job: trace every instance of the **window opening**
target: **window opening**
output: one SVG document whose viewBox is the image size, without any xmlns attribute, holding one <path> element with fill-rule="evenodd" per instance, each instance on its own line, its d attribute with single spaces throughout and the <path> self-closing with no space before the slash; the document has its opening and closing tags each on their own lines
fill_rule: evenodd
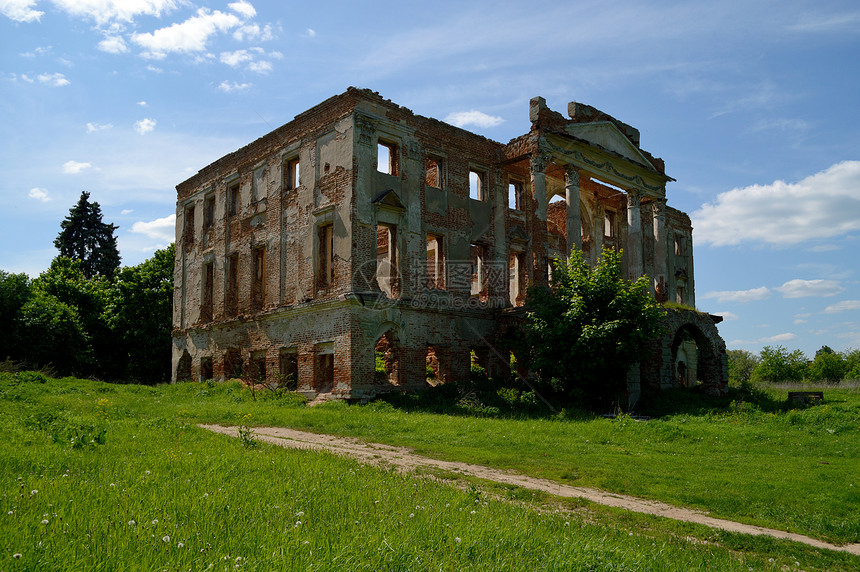
<svg viewBox="0 0 860 572">
<path fill-rule="evenodd" d="M 473 296 L 478 296 L 486 292 L 487 286 L 486 257 L 486 247 L 482 244 L 474 243 L 470 245 L 470 255 L 472 268 L 470 294 Z"/>
<path fill-rule="evenodd" d="M 510 181 L 508 187 L 508 205 L 511 210 L 522 211 L 524 206 L 523 203 L 523 184 L 518 181 Z"/>
<path fill-rule="evenodd" d="M 522 306 L 524 302 L 523 282 L 524 266 L 524 257 L 522 252 L 511 252 L 509 260 L 509 296 L 510 301 L 513 306 Z"/>
<path fill-rule="evenodd" d="M 209 230 L 214 226 L 215 218 L 215 196 L 207 196 L 204 201 L 204 208 L 203 215 L 204 213 L 203 224 L 204 230 Z"/>
<path fill-rule="evenodd" d="M 252 253 L 253 267 L 252 296 L 252 306 L 254 310 L 258 310 L 262 308 L 265 298 L 265 247 L 258 247 L 253 249 Z"/>
<path fill-rule="evenodd" d="M 293 347 L 281 348 L 279 354 L 279 378 L 278 382 L 279 386 L 291 391 L 297 390 L 298 384 L 298 355 L 297 348 Z"/>
<path fill-rule="evenodd" d="M 213 357 L 202 357 L 200 364 L 200 381 L 211 380 L 214 378 Z"/>
<path fill-rule="evenodd" d="M 333 224 L 328 224 L 318 227 L 318 283 L 321 288 L 325 288 L 330 286 L 334 283 L 333 266 Z"/>
<path fill-rule="evenodd" d="M 284 175 L 285 177 L 285 182 L 284 186 L 286 190 L 291 190 L 299 188 L 300 166 L 299 158 L 295 158 L 286 162 Z"/>
<path fill-rule="evenodd" d="M 214 273 L 214 263 L 210 262 L 204 264 L 203 269 L 203 290 L 201 298 L 202 305 L 201 308 L 201 321 L 207 322 L 212 320 L 213 312 Z"/>
<path fill-rule="evenodd" d="M 381 336 L 375 345 L 374 351 L 375 365 L 375 379 L 377 383 L 382 384 L 389 383 L 393 385 L 398 385 L 399 381 L 399 375 L 398 371 L 399 363 L 399 355 L 397 341 L 391 330 Z"/>
<path fill-rule="evenodd" d="M 393 175 L 397 175 L 397 159 L 396 146 L 387 142 L 379 141 L 377 147 L 378 151 L 377 156 L 377 171 Z"/>
<path fill-rule="evenodd" d="M 228 187 L 228 216 L 232 217 L 238 215 L 240 206 L 240 189 L 238 182 Z"/>
<path fill-rule="evenodd" d="M 195 206 L 189 206 L 185 208 L 184 225 L 184 241 L 186 248 L 192 246 L 194 242 Z"/>
<path fill-rule="evenodd" d="M 238 313 L 238 277 L 239 255 L 236 253 L 229 256 L 227 266 L 226 305 L 225 303 L 227 315 L 234 316 Z"/>
<path fill-rule="evenodd" d="M 334 385 L 334 347 L 333 343 L 325 343 L 316 345 L 315 384 L 315 389 L 320 393 L 330 393 Z"/>
<path fill-rule="evenodd" d="M 265 166 L 261 166 L 253 172 L 252 193 L 252 201 L 255 202 L 266 197 L 267 193 L 265 176 L 266 174 L 266 170 Z"/>
<path fill-rule="evenodd" d="M 266 350 L 251 351 L 250 362 L 250 377 L 252 382 L 265 382 L 267 378 Z"/>
<path fill-rule="evenodd" d="M 604 216 L 604 237 L 615 237 L 615 213 L 611 211 L 605 211 Z"/>
<path fill-rule="evenodd" d="M 683 241 L 683 237 L 680 235 L 674 235 L 674 249 L 675 255 L 683 256 L 684 254 Z"/>
<path fill-rule="evenodd" d="M 376 278 L 378 287 L 390 297 L 394 297 L 397 289 L 397 276 L 396 226 L 380 224 L 377 227 L 377 257 Z"/>
<path fill-rule="evenodd" d="M 426 250 L 427 254 L 427 288 L 445 289 L 445 284 L 444 276 L 445 272 L 442 236 L 429 234 L 428 233 Z"/>
<path fill-rule="evenodd" d="M 427 186 L 438 188 L 443 188 L 442 160 L 434 157 L 428 157 L 426 161 L 426 171 L 425 182 Z"/>
<path fill-rule="evenodd" d="M 469 177 L 470 198 L 482 201 L 486 200 L 484 185 L 485 185 L 484 174 L 470 169 Z"/>
</svg>

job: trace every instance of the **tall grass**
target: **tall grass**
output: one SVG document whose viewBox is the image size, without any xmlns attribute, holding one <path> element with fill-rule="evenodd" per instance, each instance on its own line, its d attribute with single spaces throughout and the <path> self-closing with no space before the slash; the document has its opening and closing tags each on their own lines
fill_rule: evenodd
<svg viewBox="0 0 860 572">
<path fill-rule="evenodd" d="M 575 513 L 503 502 L 475 488 L 461 490 L 319 453 L 285 450 L 263 444 L 251 449 L 238 440 L 197 429 L 195 422 L 294 425 L 416 445 L 425 452 L 506 466 L 520 466 L 539 474 L 581 482 L 589 464 L 579 466 L 574 459 L 636 455 L 637 449 L 671 450 L 673 443 L 695 442 L 699 432 L 693 419 L 639 424 L 631 420 L 483 419 L 403 411 L 385 403 L 353 407 L 339 402 L 310 409 L 294 398 L 261 398 L 255 401 L 238 385 L 117 386 L 75 379 L 49 380 L 32 375 L 0 376 L 0 570 L 248 570 L 526 570 L 609 570 L 774 569 L 797 566 L 807 569 L 853 569 L 859 560 L 847 555 L 784 547 L 787 543 L 745 545 L 735 537 L 663 526 L 657 519 L 580 511 Z M 736 427 L 739 413 L 709 420 L 714 426 Z M 676 466 L 708 473 L 697 457 Z M 537 444 L 552 433 L 558 441 Z M 659 435 L 659 448 L 647 443 Z M 712 450 L 724 433 L 706 447 Z"/>
</svg>

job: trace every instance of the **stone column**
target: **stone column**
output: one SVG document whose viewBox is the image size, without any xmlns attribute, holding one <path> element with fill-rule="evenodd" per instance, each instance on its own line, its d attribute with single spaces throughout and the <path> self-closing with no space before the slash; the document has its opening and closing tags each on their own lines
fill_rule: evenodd
<svg viewBox="0 0 860 572">
<path fill-rule="evenodd" d="M 627 194 L 627 247 L 628 275 L 631 280 L 635 280 L 642 276 L 644 272 L 643 267 L 643 237 L 641 223 L 641 213 L 640 209 L 641 199 L 641 193 L 636 190 L 630 190 Z"/>
<path fill-rule="evenodd" d="M 582 247 L 582 235 L 580 211 L 580 178 L 578 170 L 572 165 L 565 165 L 565 172 L 566 225 L 567 255 L 575 248 L 581 251 Z"/>
<path fill-rule="evenodd" d="M 545 170 L 548 159 L 547 155 L 540 154 L 530 157 L 531 175 L 531 179 L 534 197 L 536 202 L 535 215 L 538 220 L 545 223 L 547 219 L 546 183 L 545 174 Z"/>
<path fill-rule="evenodd" d="M 666 209 L 666 199 L 663 198 L 655 200 L 652 204 L 654 244 L 654 266 L 653 287 L 656 298 L 658 302 L 662 302 L 666 301 L 668 284 L 667 275 L 668 262 L 666 224 L 665 207 Z"/>
</svg>

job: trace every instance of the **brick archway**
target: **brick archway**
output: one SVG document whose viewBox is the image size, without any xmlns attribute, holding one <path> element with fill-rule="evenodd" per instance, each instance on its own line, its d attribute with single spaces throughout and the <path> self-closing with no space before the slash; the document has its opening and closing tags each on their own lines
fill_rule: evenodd
<svg viewBox="0 0 860 572">
<path fill-rule="evenodd" d="M 684 385 L 679 378 L 678 357 L 680 352 L 691 354 L 691 341 L 695 346 L 696 364 L 692 367 L 685 363 L 688 385 L 694 385 L 697 380 L 701 382 L 702 390 L 711 395 L 725 395 L 728 390 L 728 373 L 725 341 L 720 336 L 716 326 L 720 318 L 690 310 L 674 309 L 667 309 L 663 335 L 651 343 L 650 360 L 642 364 L 642 381 L 643 389 L 660 389 Z"/>
</svg>

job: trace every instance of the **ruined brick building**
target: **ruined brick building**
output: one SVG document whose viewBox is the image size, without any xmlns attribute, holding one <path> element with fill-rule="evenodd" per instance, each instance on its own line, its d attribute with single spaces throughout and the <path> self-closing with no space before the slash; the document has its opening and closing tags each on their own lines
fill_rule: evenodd
<svg viewBox="0 0 860 572">
<path fill-rule="evenodd" d="M 388 390 L 425 387 L 429 375 L 436 383 L 467 376 L 472 358 L 496 375 L 507 374 L 510 359 L 494 345 L 500 322 L 521 311 L 528 285 L 547 282 L 552 261 L 579 247 L 593 264 L 602 248 L 623 249 L 625 270 L 630 278 L 650 275 L 657 298 L 695 305 L 691 229 L 689 216 L 666 205 L 664 162 L 639 147 L 639 131 L 588 105 L 570 103 L 567 118 L 549 108 L 539 96 L 530 102 L 531 131 L 504 145 L 434 119 L 420 116 L 369 91 L 352 88 L 300 114 L 285 125 L 213 163 L 177 187 L 173 360 L 173 380 L 235 378 L 249 369 L 270 380 L 289 375 L 301 391 L 362 399 Z M 726 382 L 725 346 L 711 317 L 689 310 L 669 314 L 665 339 L 653 341 L 652 359 L 631 371 L 628 384 L 634 398 L 643 387 L 669 386 L 702 380 L 712 391 L 724 391 Z"/>
</svg>

